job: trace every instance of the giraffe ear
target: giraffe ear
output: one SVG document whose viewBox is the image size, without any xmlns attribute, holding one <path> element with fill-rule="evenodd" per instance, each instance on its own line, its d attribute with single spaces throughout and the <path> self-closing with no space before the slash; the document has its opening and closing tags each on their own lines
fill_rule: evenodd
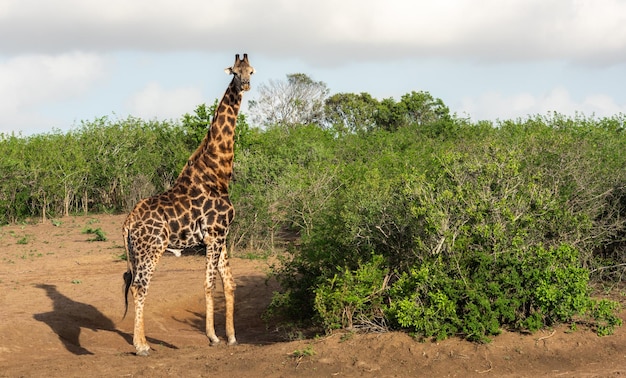
<svg viewBox="0 0 626 378">
<path fill-rule="evenodd" d="M 234 73 L 233 68 L 234 67 L 228 67 L 223 71 L 227 74 L 230 75 Z"/>
</svg>

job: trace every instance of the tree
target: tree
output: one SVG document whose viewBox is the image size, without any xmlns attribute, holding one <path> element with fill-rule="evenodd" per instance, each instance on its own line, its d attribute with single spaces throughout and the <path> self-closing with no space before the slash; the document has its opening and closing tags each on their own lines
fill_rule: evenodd
<svg viewBox="0 0 626 378">
<path fill-rule="evenodd" d="M 382 99 L 378 106 L 375 115 L 375 119 L 377 127 L 384 130 L 395 131 L 400 127 L 404 125 L 406 111 L 402 103 L 396 103 L 393 98 Z"/>
<path fill-rule="evenodd" d="M 185 113 L 181 120 L 182 126 L 187 137 L 186 143 L 191 151 L 195 150 L 205 137 L 218 105 L 217 98 L 212 105 L 202 104 L 198 104 L 193 114 Z M 240 112 L 237 117 L 235 133 L 235 157 L 239 153 L 242 148 L 247 148 L 250 142 L 249 140 L 251 131 L 244 114 Z"/>
<path fill-rule="evenodd" d="M 299 124 L 321 123 L 323 116 L 323 110 L 324 100 L 330 91 L 323 81 L 315 81 L 304 73 L 287 74 L 287 81 L 278 81 L 270 80 L 268 84 L 259 84 L 259 99 L 249 101 L 252 119 L 255 124 L 266 126 L 279 125 L 286 127 L 292 127 Z"/>
<path fill-rule="evenodd" d="M 377 127 L 390 131 L 394 131 L 401 127 L 409 125 L 416 125 L 425 131 L 438 134 L 450 127 L 453 121 L 448 108 L 441 99 L 435 98 L 428 92 L 423 91 L 417 92 L 413 91 L 402 96 L 400 102 L 395 102 L 394 98 L 388 98 L 381 101 L 378 106 L 375 117 Z"/>
<path fill-rule="evenodd" d="M 191 150 L 195 149 L 201 142 L 206 134 L 216 108 L 218 103 L 217 98 L 211 106 L 207 106 L 207 104 L 199 104 L 194 111 L 194 114 L 187 113 L 182 116 L 182 125 L 189 139 L 188 143 Z"/>
<path fill-rule="evenodd" d="M 410 124 L 416 124 L 421 126 L 443 120 L 450 120 L 449 108 L 444 104 L 442 100 L 438 98 L 434 98 L 429 92 L 422 91 L 418 92 L 413 91 L 410 93 L 403 95 L 400 102 L 403 106 L 406 112 L 406 121 Z"/>
<path fill-rule="evenodd" d="M 376 112 L 379 102 L 368 93 L 352 94 L 354 93 L 338 93 L 326 99 L 324 109 L 326 125 L 331 128 L 339 135 L 367 132 L 373 130 L 376 126 Z"/>
</svg>

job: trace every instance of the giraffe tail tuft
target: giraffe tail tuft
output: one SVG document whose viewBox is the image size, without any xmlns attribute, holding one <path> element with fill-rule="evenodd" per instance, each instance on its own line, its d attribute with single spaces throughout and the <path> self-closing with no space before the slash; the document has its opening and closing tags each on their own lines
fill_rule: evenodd
<svg viewBox="0 0 626 378">
<path fill-rule="evenodd" d="M 126 316 L 128 308 L 128 295 L 130 287 L 133 281 L 133 274 L 131 270 L 130 269 L 124 273 L 123 276 L 124 282 L 125 306 L 125 310 L 123 318 L 123 320 Z"/>
<path fill-rule="evenodd" d="M 132 243 L 130 234 L 130 230 L 125 225 L 124 230 L 124 238 L 128 268 L 128 269 L 123 275 L 124 285 L 124 289 L 125 309 L 123 319 L 126 317 L 128 309 L 128 293 L 134 279 L 133 261 L 133 257 Z"/>
</svg>

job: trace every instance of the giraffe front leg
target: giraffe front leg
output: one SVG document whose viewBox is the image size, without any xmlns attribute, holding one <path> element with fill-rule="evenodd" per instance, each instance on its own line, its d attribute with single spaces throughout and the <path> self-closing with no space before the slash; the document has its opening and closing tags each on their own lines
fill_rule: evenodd
<svg viewBox="0 0 626 378">
<path fill-rule="evenodd" d="M 231 282 L 224 281 L 224 290 L 226 310 L 225 319 L 226 317 L 226 322 L 225 326 L 226 330 L 226 335 L 228 339 L 228 345 L 236 345 L 237 343 L 235 335 L 234 322 L 234 299 L 235 285 L 231 278 Z"/>
<path fill-rule="evenodd" d="M 216 345 L 220 343 L 220 341 L 215 332 L 214 321 L 214 305 L 213 301 L 212 288 L 205 288 L 206 302 L 206 334 L 210 341 L 210 345 Z"/>
<path fill-rule="evenodd" d="M 207 264 L 205 282 L 206 319 L 206 334 L 210 341 L 210 345 L 217 345 L 220 341 L 215 332 L 214 321 L 214 305 L 213 292 L 215 285 L 215 263 L 213 257 L 213 253 L 207 251 Z"/>
<path fill-rule="evenodd" d="M 228 345 L 233 345 L 237 344 L 234 325 L 234 311 L 235 293 L 236 285 L 230 269 L 225 246 L 223 246 L 218 263 L 218 270 L 222 279 L 225 299 L 225 322 L 226 334 L 228 341 Z"/>
</svg>

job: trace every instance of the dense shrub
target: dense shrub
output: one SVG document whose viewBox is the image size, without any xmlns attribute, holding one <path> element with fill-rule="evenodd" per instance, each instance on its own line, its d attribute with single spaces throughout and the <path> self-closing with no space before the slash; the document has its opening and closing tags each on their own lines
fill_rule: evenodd
<svg viewBox="0 0 626 378">
<path fill-rule="evenodd" d="M 556 323 L 594 320 L 598 334 L 609 334 L 620 321 L 613 311 L 617 306 L 614 302 L 591 299 L 588 283 L 589 271 L 578 266 L 578 251 L 570 246 L 563 245 L 545 250 L 539 247 L 523 252 L 495 255 L 477 250 L 460 256 L 442 256 L 431 258 L 401 274 L 397 281 L 389 289 L 389 304 L 386 315 L 399 326 L 410 330 L 422 336 L 441 338 L 459 334 L 471 340 L 484 341 L 490 335 L 498 334 L 502 328 L 533 331 Z"/>
<path fill-rule="evenodd" d="M 166 122 L 148 122 L 134 118 L 113 121 L 105 117 L 89 121 L 83 121 L 79 127 L 66 133 L 56 132 L 25 137 L 1 135 L 0 140 L 0 177 L 0 223 L 14 222 L 29 217 L 52 217 L 90 211 L 127 211 L 141 198 L 168 187 L 173 181 L 190 153 L 184 142 L 184 130 L 181 126 Z"/>
<path fill-rule="evenodd" d="M 501 124 L 490 131 L 462 123 L 456 125 L 457 133 L 446 139 L 420 127 L 405 127 L 392 133 L 375 132 L 354 140 L 346 138 L 340 148 L 340 167 L 331 203 L 322 211 L 315 228 L 276 273 L 284 289 L 270 308 L 270 313 L 294 313 L 293 306 L 327 328 L 387 326 L 408 329 L 420 336 L 442 338 L 457 334 L 473 340 L 485 340 L 503 328 L 533 330 L 559 322 L 583 322 L 594 325 L 599 334 L 609 333 L 621 322 L 615 315 L 615 302 L 592 300 L 588 285 L 592 266 L 598 265 L 598 249 L 610 240 L 623 240 L 624 227 L 619 187 L 624 181 L 624 158 L 616 156 L 614 148 L 625 141 L 620 129 L 607 130 L 588 120 L 569 120 L 556 116 Z M 601 264 L 617 267 L 622 261 L 604 259 Z"/>
</svg>

